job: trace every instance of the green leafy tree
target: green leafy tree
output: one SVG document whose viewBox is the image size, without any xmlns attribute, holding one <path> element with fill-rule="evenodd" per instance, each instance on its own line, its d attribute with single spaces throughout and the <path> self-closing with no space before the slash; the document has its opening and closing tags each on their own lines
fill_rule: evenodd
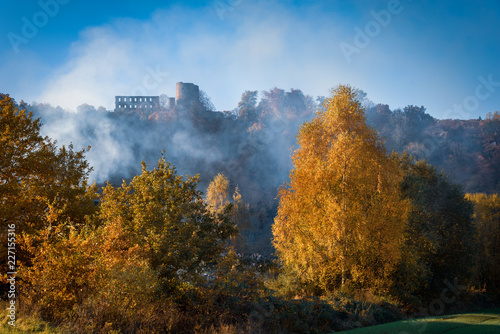
<svg viewBox="0 0 500 334">
<path fill-rule="evenodd" d="M 168 290 L 176 287 L 183 283 L 197 284 L 203 280 L 203 273 L 220 258 L 220 254 L 226 249 L 228 239 L 237 231 L 226 211 L 214 215 L 208 210 L 197 186 L 199 182 L 198 176 L 184 178 L 176 173 L 175 168 L 162 157 L 159 161 L 157 167 L 148 171 L 144 162 L 142 166 L 142 174 L 133 178 L 130 184 L 125 183 L 118 189 L 108 184 L 103 190 L 100 218 L 102 223 L 122 219 L 124 229 L 134 234 L 138 244 L 149 249 L 147 256 L 152 269 L 157 273 L 163 287 Z"/>
<path fill-rule="evenodd" d="M 456 278 L 463 282 L 471 278 L 471 265 L 473 261 L 475 232 L 472 220 L 473 208 L 471 203 L 466 199 L 460 186 L 451 182 L 443 172 L 437 172 L 434 167 L 422 160 L 415 162 L 407 156 L 398 157 L 404 176 L 401 185 L 401 191 L 402 197 L 412 202 L 405 234 L 404 258 L 408 261 L 402 265 L 405 269 L 401 272 L 399 281 L 405 284 L 412 282 L 412 290 L 420 296 L 431 296 L 444 288 L 444 280 L 452 280 Z"/>
<path fill-rule="evenodd" d="M 338 288 L 349 282 L 354 286 L 385 289 L 391 285 L 390 277 L 400 259 L 400 251 L 407 204 L 398 197 L 398 184 L 401 177 L 395 163 L 387 157 L 384 146 L 374 130 L 367 126 L 363 109 L 352 87 L 340 85 L 334 92 L 334 96 L 326 101 L 324 111 L 319 111 L 313 120 L 301 126 L 298 136 L 299 149 L 294 152 L 292 159 L 294 167 L 290 174 L 290 184 L 280 189 L 278 213 L 273 226 L 273 242 L 279 257 L 285 268 L 299 277 L 303 282 L 318 287 L 322 292 Z"/>
<path fill-rule="evenodd" d="M 476 263 L 475 272 L 476 280 L 481 287 L 485 288 L 488 293 L 498 296 L 500 296 L 500 283 L 499 279 L 500 275 L 500 197 L 496 194 L 489 195 L 481 193 L 475 194 L 467 194 L 466 198 L 474 203 L 474 223 L 477 230 L 477 235 L 478 255 Z"/>
<path fill-rule="evenodd" d="M 239 187 L 237 186 L 233 195 L 233 200 L 231 204 L 231 208 L 230 212 L 231 218 L 237 226 L 238 230 L 238 235 L 231 237 L 231 244 L 238 252 L 245 253 L 249 253 L 250 246 L 248 243 L 247 233 L 249 232 L 251 226 L 250 219 L 250 213 L 249 204 L 244 202 L 242 196 L 239 191 Z"/>
</svg>

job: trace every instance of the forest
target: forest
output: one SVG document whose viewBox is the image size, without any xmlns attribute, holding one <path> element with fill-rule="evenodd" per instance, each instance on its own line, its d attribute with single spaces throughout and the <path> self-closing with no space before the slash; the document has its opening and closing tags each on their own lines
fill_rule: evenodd
<svg viewBox="0 0 500 334">
<path fill-rule="evenodd" d="M 45 104 L 16 102 L 7 95 L 0 95 L 0 214 L 4 221 L 3 254 L 15 253 L 14 267 L 2 274 L 2 300 L 16 309 L 14 320 L 29 316 L 66 333 L 327 333 L 411 318 L 482 309 L 498 305 L 500 294 L 500 147 L 500 113 L 495 111 L 478 120 L 438 120 L 429 115 L 423 105 L 391 110 L 388 105 L 371 103 L 363 91 L 341 84 L 327 97 L 314 98 L 297 89 L 244 92 L 236 109 L 217 113 L 206 95 L 184 110 L 123 113 L 82 104 L 75 113 Z M 13 264 L 4 256 L 1 267 L 8 268 Z"/>
</svg>

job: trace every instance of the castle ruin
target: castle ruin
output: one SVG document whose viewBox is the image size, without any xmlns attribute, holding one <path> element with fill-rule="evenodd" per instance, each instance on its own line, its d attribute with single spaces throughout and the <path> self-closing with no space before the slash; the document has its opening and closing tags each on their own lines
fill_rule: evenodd
<svg viewBox="0 0 500 334">
<path fill-rule="evenodd" d="M 176 96 L 175 101 L 176 107 L 181 108 L 190 107 L 194 103 L 198 103 L 200 100 L 200 92 L 198 86 L 191 83 L 186 83 L 178 82 L 176 85 Z"/>
<path fill-rule="evenodd" d="M 115 111 L 134 111 L 138 109 L 156 111 L 160 108 L 159 96 L 115 96 Z"/>
<path fill-rule="evenodd" d="M 115 96 L 115 112 L 133 112 L 139 110 L 146 111 L 150 113 L 160 111 L 161 108 L 159 96 Z M 194 104 L 200 102 L 200 93 L 199 86 L 192 83 L 177 82 L 176 87 L 176 97 L 169 98 L 166 102 L 166 107 L 168 110 L 183 109 L 191 107 Z"/>
</svg>

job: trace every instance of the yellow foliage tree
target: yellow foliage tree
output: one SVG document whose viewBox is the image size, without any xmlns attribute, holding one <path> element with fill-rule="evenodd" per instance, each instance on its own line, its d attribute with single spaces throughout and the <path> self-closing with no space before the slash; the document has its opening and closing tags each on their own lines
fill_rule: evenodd
<svg viewBox="0 0 500 334">
<path fill-rule="evenodd" d="M 49 243 L 59 244 L 59 240 L 68 236 L 71 230 L 80 229 L 86 224 L 88 216 L 96 212 L 93 200 L 97 197 L 95 184 L 88 187 L 87 179 L 91 169 L 83 157 L 88 148 L 75 152 L 72 146 L 59 148 L 49 138 L 40 136 L 40 119 L 33 119 L 32 114 L 18 109 L 14 101 L 7 95 L 0 94 L 0 216 L 3 222 L 15 230 L 16 258 L 16 266 L 24 265 L 24 270 L 33 265 L 42 265 L 50 268 L 50 264 L 38 264 L 35 259 L 42 257 Z M 21 273 L 20 285 L 29 284 L 31 279 L 41 279 L 35 275 L 22 277 Z M 3 253 L 7 254 L 6 233 L 2 233 L 1 240 Z M 0 262 L 5 268 L 7 259 L 5 255 Z M 9 270 L 15 271 L 14 265 Z M 66 241 L 72 242 L 73 238 Z M 60 250 L 64 255 L 64 249 Z"/>
<path fill-rule="evenodd" d="M 85 228 L 81 231 L 73 229 L 64 237 L 51 240 L 49 230 L 41 231 L 41 243 L 34 238 L 26 237 L 26 246 L 33 255 L 32 266 L 22 266 L 19 271 L 24 283 L 22 287 L 23 302 L 39 312 L 43 319 L 51 321 L 64 321 L 70 318 L 76 319 L 86 312 L 92 313 L 95 321 L 99 319 L 137 319 L 139 314 L 147 309 L 146 305 L 150 304 L 154 299 L 154 293 L 158 291 L 159 283 L 157 276 L 148 261 L 149 250 L 147 246 L 139 245 L 134 234 L 126 230 L 122 219 L 117 218 L 97 228 Z M 95 322 L 95 327 L 104 325 Z M 57 226 L 55 230 L 60 230 L 63 226 Z M 79 319 L 80 322 L 87 319 Z"/>
<path fill-rule="evenodd" d="M 10 224 L 15 224 L 17 229 L 25 233 L 33 233 L 42 229 L 59 224 L 81 225 L 85 223 L 85 216 L 94 211 L 95 186 L 87 187 L 87 177 L 91 170 L 83 155 L 89 148 L 74 152 L 72 146 L 59 148 L 49 138 L 40 136 L 40 128 L 41 124 L 39 119 L 33 119 L 32 115 L 18 109 L 13 100 L 6 94 L 0 101 L 0 216 Z"/>
<path fill-rule="evenodd" d="M 230 216 L 232 220 L 236 225 L 239 233 L 231 238 L 231 244 L 238 252 L 242 252 L 244 253 L 248 251 L 248 246 L 245 232 L 247 232 L 250 226 L 249 213 L 249 205 L 244 203 L 238 187 L 236 186 L 232 202 L 228 200 L 229 181 L 223 174 L 219 173 L 209 184 L 207 190 L 206 201 L 209 209 L 213 214 L 222 213 L 226 210 L 230 210 Z"/>
<path fill-rule="evenodd" d="M 286 269 L 299 276 L 302 281 L 312 284 L 324 291 L 335 289 L 349 282 L 354 286 L 383 288 L 390 287 L 390 276 L 400 259 L 400 250 L 408 203 L 399 199 L 398 184 L 401 178 L 397 166 L 387 155 L 383 144 L 375 131 L 366 125 L 364 112 L 353 88 L 341 85 L 333 91 L 335 95 L 324 103 L 324 109 L 319 111 L 313 120 L 302 125 L 297 136 L 299 148 L 294 152 L 292 159 L 294 167 L 291 172 L 289 185 L 280 189 L 278 213 L 273 226 L 273 242 L 279 257 Z"/>
<path fill-rule="evenodd" d="M 228 179 L 222 174 L 220 173 L 216 175 L 207 188 L 206 201 L 209 207 L 212 212 L 218 212 L 224 209 L 224 208 L 229 202 L 227 199 L 228 195 L 229 183 Z"/>
</svg>

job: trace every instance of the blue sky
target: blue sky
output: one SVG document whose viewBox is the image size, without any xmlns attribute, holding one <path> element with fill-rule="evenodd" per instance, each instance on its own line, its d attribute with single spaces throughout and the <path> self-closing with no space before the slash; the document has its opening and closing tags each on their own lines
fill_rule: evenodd
<svg viewBox="0 0 500 334">
<path fill-rule="evenodd" d="M 235 108 L 244 90 L 267 90 L 276 86 L 283 89 L 298 88 L 312 96 L 329 95 L 330 89 L 340 83 L 352 85 L 365 91 L 374 103 L 387 103 L 393 109 L 412 104 L 425 106 L 431 115 L 438 118 L 475 118 L 500 109 L 500 2 L 495 0 L 478 2 L 458 0 L 436 1 L 398 0 L 382 1 L 260 1 L 236 0 L 192 1 L 144 0 L 140 1 L 72 0 L 4 0 L 0 14 L 0 92 L 9 94 L 17 100 L 44 102 L 74 110 L 82 103 L 113 109 L 114 95 L 175 95 L 175 82 L 193 82 L 206 92 L 218 110 L 229 110 Z"/>
</svg>

